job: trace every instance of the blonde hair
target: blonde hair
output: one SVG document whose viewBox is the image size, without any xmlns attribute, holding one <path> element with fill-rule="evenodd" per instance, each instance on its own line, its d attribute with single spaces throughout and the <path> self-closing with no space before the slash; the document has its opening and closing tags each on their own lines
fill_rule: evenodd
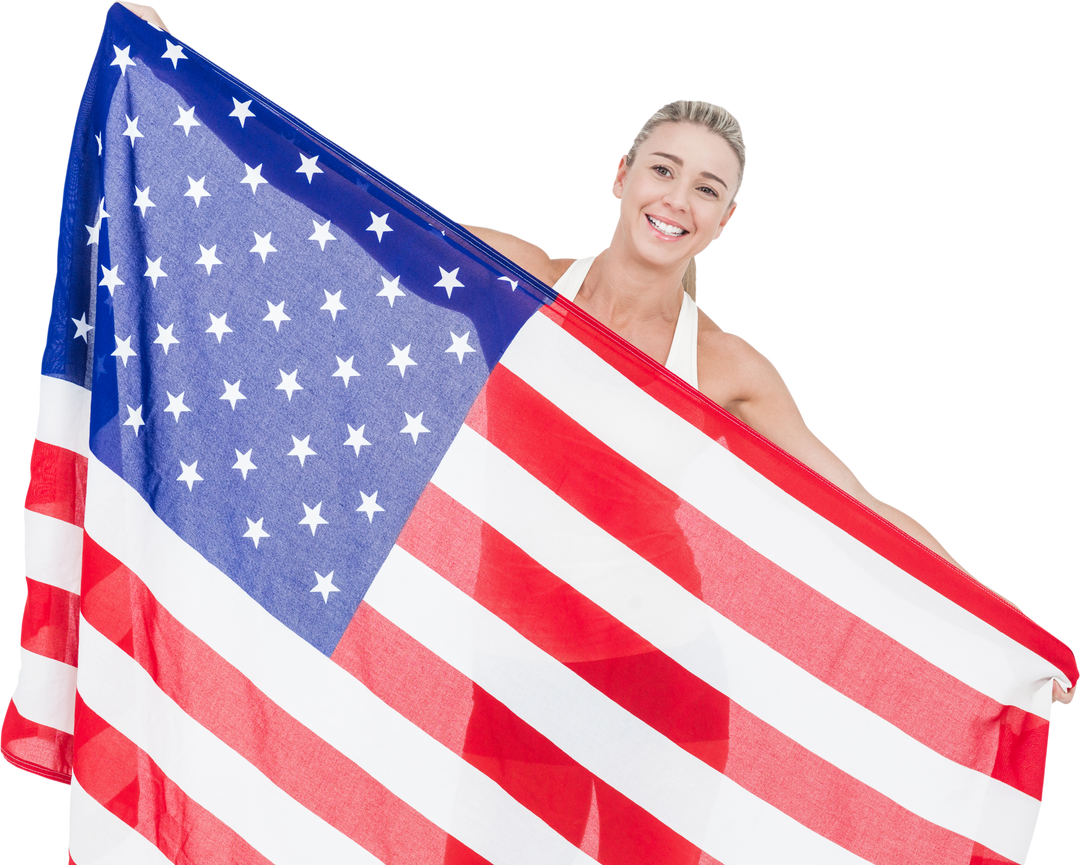
<svg viewBox="0 0 1080 865">
<path fill-rule="evenodd" d="M 735 190 L 736 194 L 741 185 L 745 163 L 745 146 L 740 125 L 734 116 L 724 108 L 708 102 L 681 100 L 667 104 L 657 111 L 643 126 L 634 140 L 626 156 L 626 165 L 632 164 L 639 147 L 659 126 L 669 123 L 687 122 L 696 124 L 720 136 L 733 149 L 739 164 L 739 173 Z M 684 289 L 692 299 L 696 299 L 696 264 L 692 258 L 683 276 L 682 283 Z"/>
</svg>

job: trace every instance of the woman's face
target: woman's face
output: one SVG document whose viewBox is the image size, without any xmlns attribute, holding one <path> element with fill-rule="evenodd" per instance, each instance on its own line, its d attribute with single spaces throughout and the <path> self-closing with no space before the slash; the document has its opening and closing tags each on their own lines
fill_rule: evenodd
<svg viewBox="0 0 1080 865">
<path fill-rule="evenodd" d="M 627 167 L 625 157 L 620 163 L 613 190 L 621 201 L 620 228 L 637 252 L 649 262 L 660 265 L 685 261 L 700 252 L 719 235 L 734 209 L 733 197 L 738 183 L 739 163 L 733 149 L 723 138 L 699 125 L 685 122 L 663 124 L 641 143 L 632 165 Z"/>
</svg>

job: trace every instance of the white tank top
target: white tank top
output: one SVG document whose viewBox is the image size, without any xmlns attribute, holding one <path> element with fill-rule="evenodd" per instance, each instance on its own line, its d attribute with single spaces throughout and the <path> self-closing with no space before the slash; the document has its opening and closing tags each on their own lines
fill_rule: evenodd
<svg viewBox="0 0 1080 865">
<path fill-rule="evenodd" d="M 666 362 L 665 367 L 695 388 L 698 388 L 697 344 L 698 340 L 698 311 L 695 301 L 684 291 L 682 297 L 682 304 Z M 553 287 L 560 294 L 570 301 L 574 300 L 593 262 L 595 257 L 575 260 Z"/>
</svg>

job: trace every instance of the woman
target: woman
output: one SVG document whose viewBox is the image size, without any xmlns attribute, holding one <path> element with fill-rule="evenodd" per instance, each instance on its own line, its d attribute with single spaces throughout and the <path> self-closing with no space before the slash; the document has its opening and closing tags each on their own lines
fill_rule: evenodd
<svg viewBox="0 0 1080 865">
<path fill-rule="evenodd" d="M 697 332 L 688 359 L 680 359 L 676 372 L 740 420 L 954 564 L 959 565 L 923 527 L 908 516 L 874 498 L 836 456 L 809 431 L 777 370 L 745 341 L 723 331 L 684 295 L 683 282 L 695 256 L 718 237 L 736 209 L 735 197 L 742 179 L 745 151 L 738 122 L 724 109 L 702 102 L 674 102 L 659 110 L 644 126 L 625 157 L 621 158 L 612 191 L 621 202 L 620 219 L 609 247 L 588 264 L 549 258 L 541 249 L 508 235 L 482 228 L 469 229 L 530 272 L 569 296 L 575 303 L 658 362 L 674 367 L 668 358 L 688 348 L 677 333 L 680 317 L 697 317 L 682 328 L 683 333 Z"/>
</svg>

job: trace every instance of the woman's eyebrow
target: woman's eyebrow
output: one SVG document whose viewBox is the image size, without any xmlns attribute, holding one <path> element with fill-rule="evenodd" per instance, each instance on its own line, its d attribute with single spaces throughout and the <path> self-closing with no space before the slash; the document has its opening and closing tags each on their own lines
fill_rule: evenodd
<svg viewBox="0 0 1080 865">
<path fill-rule="evenodd" d="M 679 157 L 672 154 L 661 152 L 653 152 L 651 155 L 657 156 L 668 159 L 680 167 L 684 167 L 684 161 Z M 702 172 L 702 176 L 712 180 L 722 185 L 727 189 L 729 188 L 727 183 L 719 177 L 711 173 L 712 172 Z"/>
</svg>

